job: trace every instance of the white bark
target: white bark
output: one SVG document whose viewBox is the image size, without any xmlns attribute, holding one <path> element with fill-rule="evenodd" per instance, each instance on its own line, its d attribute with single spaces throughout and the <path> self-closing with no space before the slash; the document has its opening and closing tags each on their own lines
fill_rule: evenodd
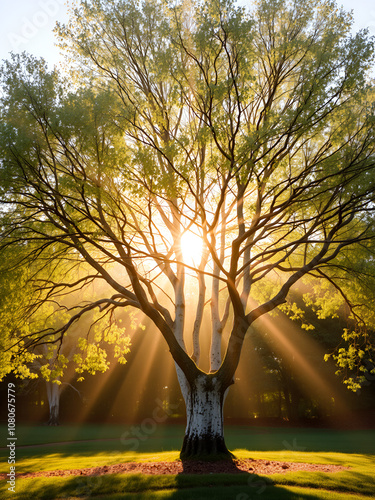
<svg viewBox="0 0 375 500">
<path fill-rule="evenodd" d="M 176 305 L 176 316 L 174 324 L 174 334 L 180 346 L 186 351 L 186 348 L 183 334 L 184 332 L 184 307 L 182 307 L 183 303 L 183 289 L 176 289 L 176 301 L 177 305 L 180 301 L 181 306 Z M 190 386 L 185 375 L 176 362 L 175 364 L 177 376 L 182 394 L 185 402 L 186 409 L 187 415 L 190 410 L 189 402 L 190 400 Z"/>
<path fill-rule="evenodd" d="M 221 323 L 213 325 L 212 331 L 211 348 L 210 367 L 210 371 L 213 372 L 217 371 L 220 367 L 221 363 L 221 343 L 222 339 L 221 330 Z"/>
<path fill-rule="evenodd" d="M 223 420 L 221 395 L 217 387 L 214 386 L 213 390 L 207 390 L 204 376 L 202 376 L 197 379 L 195 388 L 191 395 L 191 406 L 193 410 L 188 416 L 187 426 L 190 433 L 190 437 L 201 437 L 208 434 L 222 436 L 222 426 Z"/>
<path fill-rule="evenodd" d="M 198 366 L 200 358 L 200 334 L 204 312 L 205 305 L 206 289 L 205 277 L 203 273 L 205 269 L 207 262 L 209 256 L 207 248 L 203 253 L 199 267 L 198 280 L 199 290 L 198 295 L 198 299 L 196 311 L 196 315 L 193 330 L 193 353 L 192 357 L 195 362 Z"/>
<path fill-rule="evenodd" d="M 186 458 L 196 456 L 222 454 L 228 455 L 228 451 L 225 445 L 223 427 L 223 396 L 218 379 L 207 376 L 203 374 L 198 376 L 193 387 L 190 392 L 190 410 L 187 414 L 187 426 L 181 456 Z"/>
<path fill-rule="evenodd" d="M 221 361 L 221 323 L 219 313 L 219 278 L 213 278 L 212 286 L 211 305 L 211 326 L 212 330 L 211 337 L 210 360 L 210 368 L 211 372 L 216 370 L 220 367 Z M 213 273 L 216 277 L 220 275 L 220 271 L 219 267 L 217 263 L 215 263 Z"/>
<path fill-rule="evenodd" d="M 211 320 L 212 326 L 210 358 L 210 371 L 212 372 L 217 371 L 220 367 L 222 359 L 221 351 L 222 331 L 223 326 L 220 318 L 219 301 L 219 285 L 220 269 L 219 264 L 215 261 L 213 273 L 215 277 L 214 276 L 212 283 L 211 308 Z M 223 203 L 221 210 L 220 248 L 220 254 L 219 259 L 221 264 L 224 264 L 225 254 L 225 238 L 226 226 L 225 203 Z"/>
<path fill-rule="evenodd" d="M 48 425 L 59 425 L 59 412 L 60 394 L 61 392 L 59 384 L 48 381 L 46 381 L 47 395 L 49 407 L 49 418 Z"/>
</svg>

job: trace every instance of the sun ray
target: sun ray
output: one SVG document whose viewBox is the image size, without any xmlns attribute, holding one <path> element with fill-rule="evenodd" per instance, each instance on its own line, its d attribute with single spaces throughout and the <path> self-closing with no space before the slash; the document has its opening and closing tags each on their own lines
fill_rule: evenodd
<svg viewBox="0 0 375 500">
<path fill-rule="evenodd" d="M 260 322 L 270 335 L 274 342 L 274 346 L 280 356 L 289 361 L 292 371 L 296 376 L 297 383 L 301 380 L 300 375 L 303 374 L 303 386 L 301 382 L 301 389 L 309 391 L 307 396 L 314 397 L 326 410 L 331 405 L 333 397 L 335 402 L 335 414 L 343 415 L 348 413 L 348 407 L 342 394 L 342 387 L 338 388 L 339 381 L 329 377 L 324 377 L 302 351 L 298 344 L 303 342 L 304 346 L 304 351 L 319 357 L 323 360 L 324 352 L 323 348 L 312 339 L 298 329 L 291 320 L 281 315 L 278 316 L 276 326 L 276 320 L 266 315 L 260 319 Z M 289 332 L 287 336 L 285 332 Z"/>
</svg>

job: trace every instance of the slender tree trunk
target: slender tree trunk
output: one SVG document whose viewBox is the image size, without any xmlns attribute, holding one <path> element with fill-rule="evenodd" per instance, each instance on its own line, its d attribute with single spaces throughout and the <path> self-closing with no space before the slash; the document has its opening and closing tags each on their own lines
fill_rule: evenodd
<svg viewBox="0 0 375 500">
<path fill-rule="evenodd" d="M 58 384 L 46 381 L 47 390 L 47 394 L 49 406 L 49 419 L 47 425 L 51 426 L 55 426 L 59 425 L 59 414 L 60 392 L 60 387 Z"/>
<path fill-rule="evenodd" d="M 194 383 L 193 387 L 190 387 L 189 398 L 189 402 L 187 405 L 187 425 L 181 453 L 181 459 L 228 458 L 232 457 L 226 446 L 224 438 L 223 413 L 224 395 L 225 391 L 218 377 L 214 375 L 199 374 Z"/>
</svg>

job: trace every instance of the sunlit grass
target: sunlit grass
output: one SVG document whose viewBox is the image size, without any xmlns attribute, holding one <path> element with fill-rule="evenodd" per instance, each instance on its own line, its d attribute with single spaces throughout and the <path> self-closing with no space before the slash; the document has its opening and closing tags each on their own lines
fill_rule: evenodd
<svg viewBox="0 0 375 500">
<path fill-rule="evenodd" d="M 142 461 L 150 461 L 154 462 L 159 461 L 173 461 L 179 458 L 179 451 L 170 452 L 152 453 L 142 453 L 142 454 L 131 452 L 119 453 L 97 452 L 79 453 L 75 450 L 73 454 L 65 453 L 48 453 L 45 449 L 35 448 L 36 454 L 26 457 L 21 458 L 20 453 L 17 462 L 17 473 L 24 473 L 37 471 L 64 470 L 95 467 L 107 465 L 111 465 L 125 462 Z M 0 473 L 4 473 L 9 472 L 9 467 L 4 461 L 1 465 Z"/>
<path fill-rule="evenodd" d="M 136 493 L 154 492 L 146 498 L 189 498 L 183 490 L 190 489 L 191 498 L 236 498 L 235 494 L 250 492 L 254 493 L 255 489 L 262 490 L 261 499 L 272 498 L 333 498 L 342 499 L 351 497 L 340 493 L 362 495 L 373 498 L 375 494 L 375 483 L 373 475 L 375 468 L 375 457 L 371 455 L 332 453 L 315 453 L 286 451 L 252 452 L 243 449 L 234 451 L 237 458 L 247 458 L 345 465 L 352 469 L 334 473 L 308 472 L 294 472 L 264 476 L 222 474 L 190 475 L 169 475 L 151 476 L 139 474 L 117 474 L 94 477 L 86 476 L 52 477 L 48 478 L 42 477 L 27 479 L 18 478 L 16 499 L 47 499 L 60 498 L 65 496 L 81 498 L 88 494 L 91 496 L 106 495 L 102 498 L 132 498 L 132 496 L 117 496 L 123 492 Z M 114 454 L 103 452 L 88 455 L 48 453 L 21 459 L 17 462 L 17 472 L 77 469 L 113 464 L 128 461 L 170 461 L 178 459 L 178 451 L 156 453 L 134 453 Z M 209 486 L 212 494 L 214 489 L 219 491 L 212 496 L 206 496 L 203 490 Z M 6 488 L 3 484 L 0 493 L 0 498 L 5 498 Z M 294 496 L 299 494 L 295 487 L 303 488 L 303 496 Z M 230 497 L 221 496 L 223 488 Z M 311 497 L 306 496 L 310 490 L 314 490 Z M 292 492 L 293 486 L 293 496 L 283 496 Z"/>
</svg>

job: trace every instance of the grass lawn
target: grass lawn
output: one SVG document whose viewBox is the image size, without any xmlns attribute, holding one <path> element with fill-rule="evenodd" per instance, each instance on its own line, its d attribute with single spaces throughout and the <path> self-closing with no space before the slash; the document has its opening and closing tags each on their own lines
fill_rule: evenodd
<svg viewBox="0 0 375 500">
<path fill-rule="evenodd" d="M 226 431 L 226 441 L 238 458 L 247 458 L 318 463 L 330 463 L 349 466 L 350 470 L 334 473 L 310 472 L 295 472 L 267 476 L 219 474 L 150 476 L 139 474 L 118 474 L 99 476 L 40 477 L 16 480 L 16 493 L 8 492 L 5 480 L 0 483 L 0 499 L 13 498 L 19 500 L 91 498 L 97 500 L 138 499 L 237 500 L 329 499 L 333 500 L 366 499 L 375 498 L 375 431 L 338 431 L 315 429 L 285 429 L 230 427 Z M 17 426 L 17 472 L 33 472 L 45 470 L 83 468 L 137 460 L 148 461 L 170 461 L 177 458 L 184 430 L 179 426 L 159 427 L 146 436 L 136 429 L 113 426 L 87 426 L 62 426 L 57 428 Z M 2 473 L 9 473 L 9 467 L 7 463 L 8 450 L 3 448 L 0 452 Z M 1 446 L 6 446 L 6 427 L 0 428 Z M 136 442 L 134 438 L 138 433 L 142 437 Z M 129 448 L 129 435 L 133 437 Z"/>
</svg>

